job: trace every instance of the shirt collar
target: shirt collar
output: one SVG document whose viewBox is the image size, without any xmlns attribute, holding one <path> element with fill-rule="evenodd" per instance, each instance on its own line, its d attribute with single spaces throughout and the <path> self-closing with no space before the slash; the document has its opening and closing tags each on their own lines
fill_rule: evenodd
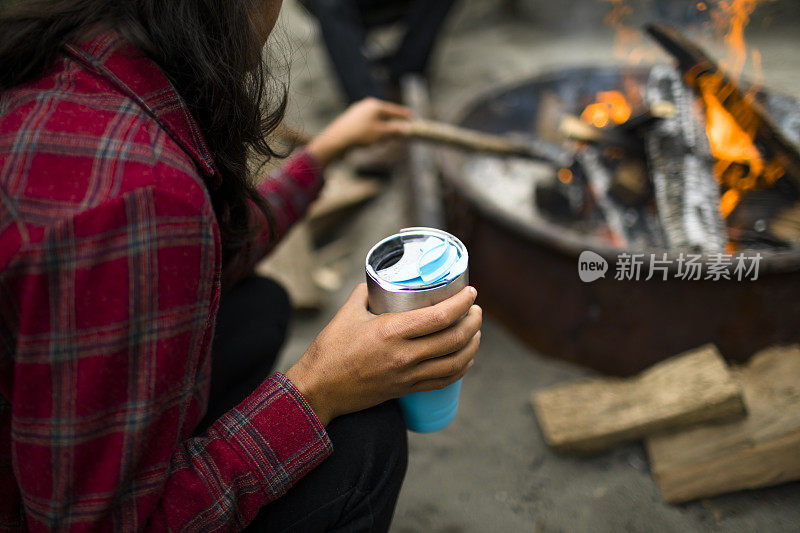
<svg viewBox="0 0 800 533">
<path fill-rule="evenodd" d="M 112 83 L 116 88 L 132 99 L 160 125 L 182 148 L 195 162 L 200 170 L 215 188 L 219 185 L 221 178 L 208 146 L 199 127 L 189 111 L 184 101 L 159 67 L 151 60 L 125 40 L 118 32 L 106 31 L 80 43 L 66 45 L 67 52 L 85 67 Z"/>
</svg>

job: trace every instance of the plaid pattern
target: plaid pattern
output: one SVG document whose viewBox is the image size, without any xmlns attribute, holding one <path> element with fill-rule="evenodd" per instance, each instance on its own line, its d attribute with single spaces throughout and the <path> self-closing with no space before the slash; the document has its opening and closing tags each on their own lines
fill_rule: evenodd
<svg viewBox="0 0 800 533">
<path fill-rule="evenodd" d="M 138 54 L 115 33 L 107 33 L 70 48 L 50 72 L 37 82 L 0 93 L 0 529 L 61 530 L 237 530 L 247 524 L 262 506 L 276 499 L 332 452 L 327 434 L 297 389 L 282 374 L 274 374 L 240 405 L 224 415 L 202 437 L 190 437 L 205 409 L 209 382 L 210 348 L 221 285 L 220 236 L 205 184 L 218 184 L 219 177 L 206 144 L 183 102 L 155 64 Z M 301 151 L 261 187 L 274 211 L 278 236 L 284 233 L 318 191 L 322 177 L 311 156 Z M 270 248 L 266 230 L 249 254 L 253 261 Z"/>
</svg>

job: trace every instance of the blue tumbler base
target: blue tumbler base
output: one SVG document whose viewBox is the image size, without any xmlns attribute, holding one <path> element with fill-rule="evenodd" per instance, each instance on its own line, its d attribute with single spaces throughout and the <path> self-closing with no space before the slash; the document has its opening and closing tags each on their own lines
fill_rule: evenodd
<svg viewBox="0 0 800 533">
<path fill-rule="evenodd" d="M 439 390 L 429 391 L 410 394 L 399 399 L 408 430 L 420 433 L 428 433 L 438 431 L 451 423 L 457 413 L 459 396 L 462 379 Z"/>
</svg>

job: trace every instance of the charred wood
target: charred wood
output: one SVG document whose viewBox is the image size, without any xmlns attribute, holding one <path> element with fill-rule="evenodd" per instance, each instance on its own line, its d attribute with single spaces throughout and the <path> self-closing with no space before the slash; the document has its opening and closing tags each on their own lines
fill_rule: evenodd
<svg viewBox="0 0 800 533">
<path fill-rule="evenodd" d="M 674 68 L 666 66 L 655 66 L 651 71 L 647 84 L 646 97 L 649 102 L 668 101 L 675 105 L 675 117 L 662 119 L 645 133 L 645 146 L 654 188 L 656 204 L 668 246 L 675 249 L 690 249 L 708 252 L 723 251 L 726 242 L 725 229 L 719 213 L 719 188 L 712 171 L 712 159 L 700 114 L 694 108 L 694 96 Z"/>
</svg>

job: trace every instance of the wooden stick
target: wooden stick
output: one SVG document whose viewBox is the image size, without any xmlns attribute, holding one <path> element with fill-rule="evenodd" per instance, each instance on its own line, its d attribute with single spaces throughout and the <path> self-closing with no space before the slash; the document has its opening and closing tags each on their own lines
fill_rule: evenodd
<svg viewBox="0 0 800 533">
<path fill-rule="evenodd" d="M 489 134 L 436 121 L 419 119 L 411 121 L 411 136 L 414 138 L 448 144 L 467 149 L 477 151 L 490 152 L 503 155 L 531 156 L 529 147 L 527 143 L 514 140 L 501 136 Z"/>
<path fill-rule="evenodd" d="M 559 167 L 569 167 L 574 161 L 574 154 L 554 144 L 534 138 L 516 138 L 486 133 L 437 121 L 416 119 L 411 121 L 411 137 L 416 139 L 447 144 L 464 149 L 479 152 L 487 152 L 499 155 L 523 157 L 547 162 Z"/>
<path fill-rule="evenodd" d="M 645 127 L 657 120 L 666 119 L 674 117 L 677 112 L 675 106 L 672 102 L 662 100 L 653 102 L 643 111 L 632 116 L 625 122 L 614 127 L 613 130 L 624 131 L 630 131 Z"/>
<path fill-rule="evenodd" d="M 690 85 L 698 90 L 703 86 L 717 88 L 715 95 L 723 106 L 741 126 L 747 127 L 754 123 L 756 127 L 755 141 L 760 145 L 764 159 L 776 159 L 783 167 L 790 178 L 800 187 L 800 153 L 797 148 L 782 132 L 767 113 L 761 104 L 753 98 L 749 98 L 712 58 L 675 28 L 664 25 L 652 24 L 646 26 L 646 31 L 669 53 L 677 59 L 679 68 Z"/>
</svg>

